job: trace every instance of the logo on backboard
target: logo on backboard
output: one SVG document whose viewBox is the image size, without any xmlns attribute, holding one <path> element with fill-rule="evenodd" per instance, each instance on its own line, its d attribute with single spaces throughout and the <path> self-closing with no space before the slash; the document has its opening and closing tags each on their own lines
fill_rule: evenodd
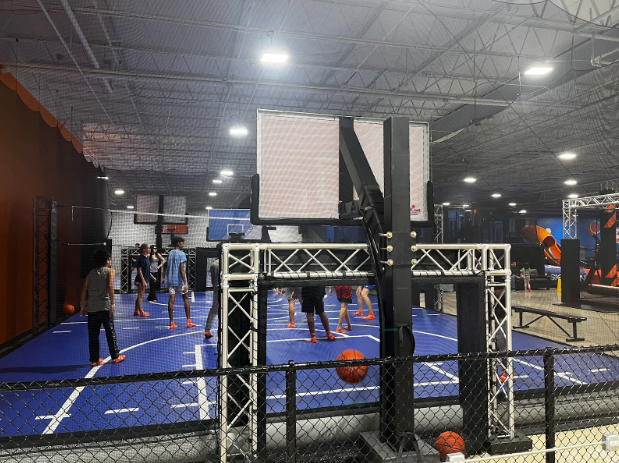
<svg viewBox="0 0 619 463">
<path fill-rule="evenodd" d="M 422 212 L 421 208 L 417 208 L 414 204 L 412 206 L 411 204 L 410 213 L 411 217 L 414 217 L 422 214 Z"/>
</svg>

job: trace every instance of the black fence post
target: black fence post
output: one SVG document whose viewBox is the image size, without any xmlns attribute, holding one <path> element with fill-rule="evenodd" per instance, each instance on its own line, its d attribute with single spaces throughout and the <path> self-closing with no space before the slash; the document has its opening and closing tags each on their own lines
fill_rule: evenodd
<svg viewBox="0 0 619 463">
<path fill-rule="evenodd" d="M 552 349 L 548 348 L 544 351 L 543 357 L 544 377 L 545 416 L 546 449 L 555 448 L 555 376 L 554 357 Z M 556 456 L 554 451 L 546 453 L 546 463 L 555 463 Z"/>
<path fill-rule="evenodd" d="M 296 463 L 296 391 L 297 372 L 294 368 L 294 362 L 289 360 L 289 368 L 286 372 L 286 454 L 286 463 Z"/>
</svg>

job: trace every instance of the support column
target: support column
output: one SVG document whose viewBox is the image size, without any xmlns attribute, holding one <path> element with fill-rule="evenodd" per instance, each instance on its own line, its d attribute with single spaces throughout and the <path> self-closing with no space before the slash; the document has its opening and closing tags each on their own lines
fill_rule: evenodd
<svg viewBox="0 0 619 463">
<path fill-rule="evenodd" d="M 412 328 L 411 262 L 413 257 L 411 247 L 416 242 L 411 236 L 409 195 L 410 187 L 409 120 L 404 117 L 391 117 L 384 122 L 384 230 L 387 234 L 391 231 L 391 237 L 386 240 L 386 249 L 393 249 L 385 254 L 387 263 L 384 267 L 384 274 L 379 286 L 379 296 L 383 303 L 381 342 L 383 356 L 402 357 L 414 355 L 415 343 Z M 403 442 L 403 448 L 412 448 L 414 443 L 414 376 L 412 364 L 404 364 L 385 368 L 381 386 L 382 438 L 398 446 Z"/>
</svg>

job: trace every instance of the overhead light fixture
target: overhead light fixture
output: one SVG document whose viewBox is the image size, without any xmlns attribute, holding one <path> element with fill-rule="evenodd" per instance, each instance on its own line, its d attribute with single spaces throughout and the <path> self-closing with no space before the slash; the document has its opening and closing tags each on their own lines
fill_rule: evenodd
<svg viewBox="0 0 619 463">
<path fill-rule="evenodd" d="M 576 199 L 580 196 L 577 194 L 571 194 L 567 196 L 569 197 L 567 198 L 572 199 Z"/>
<path fill-rule="evenodd" d="M 109 177 L 107 176 L 99 176 L 97 177 L 98 179 L 109 180 Z"/>
<path fill-rule="evenodd" d="M 462 206 L 463 208 L 467 208 L 470 207 L 470 204 L 463 204 Z"/>
<path fill-rule="evenodd" d="M 230 128 L 229 133 L 231 136 L 238 137 L 242 137 L 247 136 L 248 132 L 247 128 L 243 126 L 234 126 Z"/>
<path fill-rule="evenodd" d="M 277 53 L 272 52 L 268 53 L 263 53 L 261 57 L 261 63 L 281 64 L 285 63 L 288 59 L 288 55 L 284 53 Z"/>
<path fill-rule="evenodd" d="M 478 180 L 476 178 L 472 177 L 466 177 L 465 179 L 464 177 L 464 182 L 469 183 L 474 183 Z"/>
<path fill-rule="evenodd" d="M 518 204 L 514 202 L 510 202 L 509 205 L 510 207 L 514 207 Z"/>
<path fill-rule="evenodd" d="M 575 153 L 567 152 L 568 153 L 563 153 L 558 155 L 558 158 L 564 160 L 571 160 L 575 159 L 577 155 Z"/>
<path fill-rule="evenodd" d="M 491 196 L 494 198 L 500 198 L 501 196 L 501 194 L 499 193 L 493 193 Z"/>
<path fill-rule="evenodd" d="M 129 209 L 134 209 L 134 206 L 132 205 L 127 205 L 126 208 Z"/>
<path fill-rule="evenodd" d="M 233 175 L 233 171 L 231 170 L 222 170 L 220 173 L 221 175 L 226 176 L 231 176 Z"/>
<path fill-rule="evenodd" d="M 206 206 L 206 210 L 211 210 L 212 208 L 212 206 Z"/>
<path fill-rule="evenodd" d="M 450 206 L 450 202 L 443 202 L 442 205 L 445 206 Z"/>
<path fill-rule="evenodd" d="M 519 211 L 520 214 L 524 214 L 527 213 L 526 209 L 523 209 Z"/>
<path fill-rule="evenodd" d="M 213 182 L 215 184 L 220 184 L 224 181 L 220 179 L 214 179 Z"/>
<path fill-rule="evenodd" d="M 207 193 L 212 197 L 217 196 L 217 192 L 211 192 Z"/>
<path fill-rule="evenodd" d="M 577 181 L 574 179 L 569 179 L 564 182 L 565 185 L 573 186 L 577 184 Z"/>
<path fill-rule="evenodd" d="M 533 66 L 524 72 L 525 75 L 536 76 L 541 76 L 546 75 L 553 71 L 554 68 L 551 66 Z"/>
<path fill-rule="evenodd" d="M 119 196 L 124 194 L 126 192 L 122 189 L 116 189 L 114 193 Z"/>
</svg>

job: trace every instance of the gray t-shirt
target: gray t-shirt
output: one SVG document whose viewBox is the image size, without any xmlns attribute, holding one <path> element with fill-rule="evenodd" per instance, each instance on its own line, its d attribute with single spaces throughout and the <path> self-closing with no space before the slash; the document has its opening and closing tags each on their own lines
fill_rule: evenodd
<svg viewBox="0 0 619 463">
<path fill-rule="evenodd" d="M 524 278 L 525 279 L 530 279 L 531 277 L 531 268 L 522 268 L 521 270 L 521 274 Z"/>
<path fill-rule="evenodd" d="M 111 303 L 108 290 L 108 274 L 111 269 L 107 267 L 100 267 L 90 271 L 89 275 L 89 279 L 87 303 L 87 312 L 110 311 L 111 307 Z"/>
</svg>

